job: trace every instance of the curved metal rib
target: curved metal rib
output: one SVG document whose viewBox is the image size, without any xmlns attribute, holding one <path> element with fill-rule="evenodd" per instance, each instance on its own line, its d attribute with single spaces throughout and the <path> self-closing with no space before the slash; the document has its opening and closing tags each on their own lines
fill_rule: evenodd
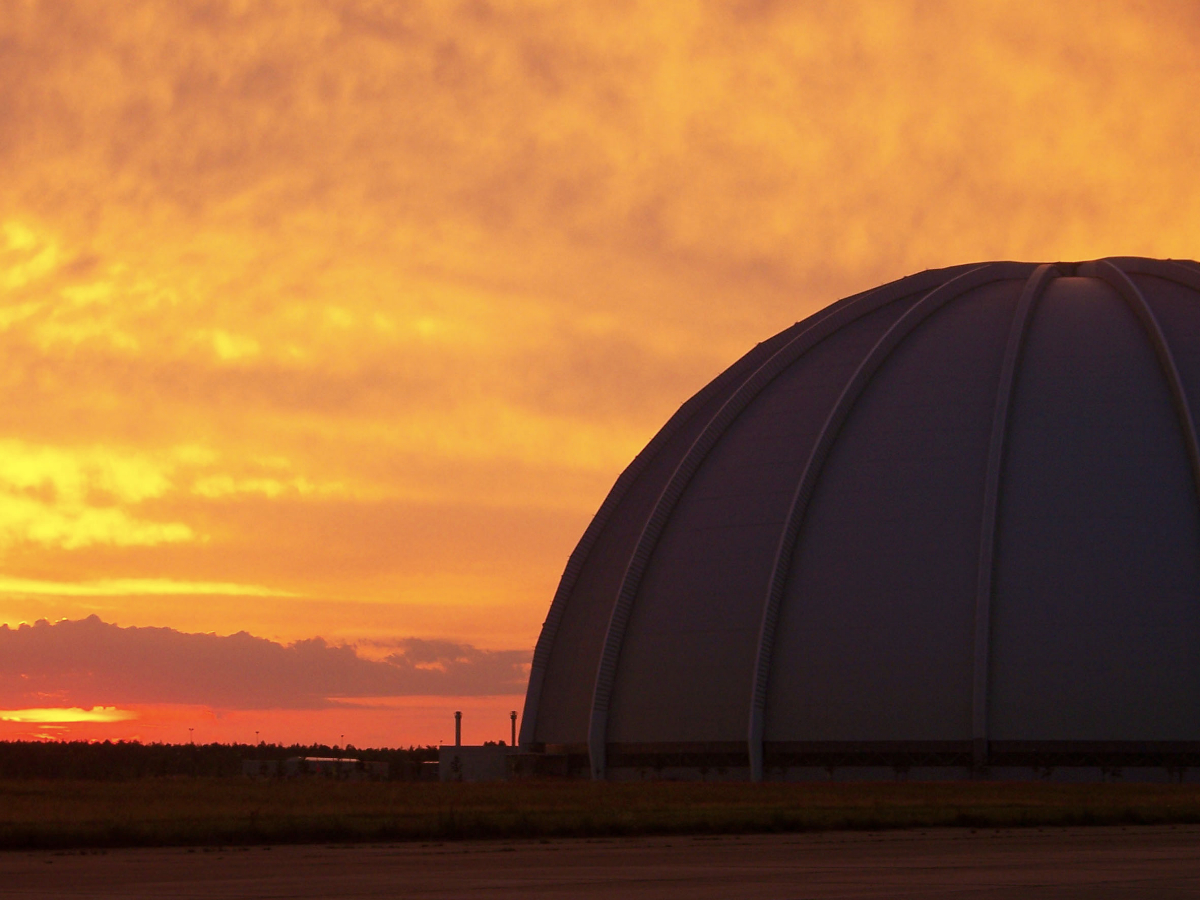
<svg viewBox="0 0 1200 900">
<path fill-rule="evenodd" d="M 617 479 L 568 559 L 534 650 L 521 723 L 519 745 L 527 748 L 535 742 L 538 709 L 551 654 L 566 606 L 593 546 L 631 486 L 670 439 L 714 394 L 729 387 L 729 382 L 745 377 L 747 369 L 754 371 L 772 354 L 773 338 L 759 344 L 683 404 Z M 794 324 L 775 337 L 780 337 L 797 328 Z"/>
<path fill-rule="evenodd" d="M 569 557 L 535 647 L 520 728 L 519 745 L 525 747 L 535 744 L 538 710 L 549 661 L 566 606 L 593 546 L 629 489 L 665 444 L 714 394 L 729 387 L 729 382 L 743 380 L 755 371 L 778 350 L 779 339 L 792 340 L 784 337 L 791 332 L 801 333 L 819 320 L 884 288 L 873 288 L 834 303 L 756 346 L 685 402 L 618 478 Z M 967 267 L 960 266 L 937 271 L 943 276 Z M 928 278 L 930 272 L 897 281 L 908 284 L 913 278 Z"/>
<path fill-rule="evenodd" d="M 840 431 L 855 403 L 877 370 L 906 336 L 944 304 L 966 292 L 990 282 L 1029 277 L 1033 264 L 1009 263 L 992 263 L 974 268 L 943 284 L 916 303 L 882 336 L 854 373 L 828 417 L 814 445 L 796 489 L 777 550 L 762 617 L 748 727 L 748 747 L 752 781 L 761 780 L 763 773 L 763 750 L 764 718 L 769 675 L 779 609 L 805 513 L 821 469 Z"/>
<path fill-rule="evenodd" d="M 603 779 L 606 767 L 607 718 L 620 650 L 635 598 L 650 557 L 681 494 L 713 446 L 742 411 L 770 382 L 815 345 L 846 324 L 897 300 L 928 289 L 968 266 L 923 272 L 841 301 L 806 321 L 807 327 L 762 364 L 723 405 L 696 440 L 676 469 L 648 518 L 626 571 L 610 619 L 594 688 L 588 738 L 592 778 Z"/>
<path fill-rule="evenodd" d="M 1181 259 L 1177 260 L 1171 259 L 1164 260 L 1141 257 L 1109 257 L 1105 259 L 1126 274 L 1141 274 L 1150 275 L 1196 289 L 1200 291 L 1200 262 Z"/>
<path fill-rule="evenodd" d="M 1200 448 L 1188 398 L 1172 353 L 1157 319 L 1141 292 L 1124 271 L 1108 260 L 1099 260 L 1080 267 L 1080 274 L 1101 279 L 1114 288 L 1139 319 L 1156 355 L 1169 387 L 1191 467 L 1194 485 L 1200 500 Z M 1185 267 L 1179 266 L 1174 274 L 1167 274 L 1160 276 L 1200 289 L 1199 281 L 1184 280 L 1192 273 Z"/>
<path fill-rule="evenodd" d="M 1010 404 L 1021 350 L 1034 306 L 1050 282 L 1061 274 L 1053 265 L 1040 265 L 1026 282 L 1012 319 L 998 383 L 989 447 L 981 524 L 980 549 L 975 611 L 972 701 L 972 734 L 973 762 L 977 768 L 987 764 L 988 683 L 990 648 L 990 611 L 993 586 L 993 566 L 1000 480 L 1007 433 Z"/>
</svg>

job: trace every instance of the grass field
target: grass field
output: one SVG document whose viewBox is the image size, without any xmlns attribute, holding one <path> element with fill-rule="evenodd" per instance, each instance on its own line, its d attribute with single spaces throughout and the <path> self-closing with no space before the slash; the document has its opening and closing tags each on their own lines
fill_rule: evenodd
<svg viewBox="0 0 1200 900">
<path fill-rule="evenodd" d="M 0 848 L 45 848 L 450 839 L 693 833 L 730 833 L 954 826 L 987 827 L 1107 824 L 1200 823 L 1200 785 L 981 783 L 790 784 L 524 782 L 495 784 L 361 783 L 185 778 L 120 781 L 0 781 Z"/>
</svg>

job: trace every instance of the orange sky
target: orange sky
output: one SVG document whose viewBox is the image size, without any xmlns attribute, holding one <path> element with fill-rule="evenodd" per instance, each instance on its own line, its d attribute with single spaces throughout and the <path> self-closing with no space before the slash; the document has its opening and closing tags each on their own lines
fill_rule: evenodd
<svg viewBox="0 0 1200 900">
<path fill-rule="evenodd" d="M 0 664 L 0 739 L 34 733 L 184 739 L 251 739 L 251 721 L 271 721 L 277 738 L 402 744 L 447 738 L 442 721 L 464 705 L 503 738 L 527 660 L 567 555 L 619 471 L 680 403 L 753 344 L 841 296 L 923 268 L 991 258 L 1076 259 L 1115 253 L 1195 257 L 1200 217 L 1198 92 L 1200 16 L 1183 3 L 794 3 L 183 2 L 102 4 L 13 0 L 0 6 L 0 574 L 0 633 L 27 661 Z M 314 686 L 306 707 L 264 692 L 251 703 L 183 688 L 149 699 L 128 687 L 154 671 L 115 650 L 123 641 L 244 632 L 285 646 L 319 637 L 361 660 L 365 681 Z M 51 661 L 72 639 L 63 625 L 19 631 L 18 624 L 91 617 L 101 652 L 91 670 Z M 14 710 L 114 707 L 117 721 L 41 728 Z M 244 645 L 233 641 L 195 659 L 211 667 Z"/>
</svg>

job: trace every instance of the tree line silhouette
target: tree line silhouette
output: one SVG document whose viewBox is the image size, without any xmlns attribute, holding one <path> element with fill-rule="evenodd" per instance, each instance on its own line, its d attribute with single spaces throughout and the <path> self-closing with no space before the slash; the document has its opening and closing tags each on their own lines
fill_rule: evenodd
<svg viewBox="0 0 1200 900">
<path fill-rule="evenodd" d="M 123 780 L 156 777 L 241 777 L 243 760 L 278 760 L 281 772 L 283 760 L 295 756 L 344 758 L 388 762 L 390 780 L 418 780 L 421 763 L 437 760 L 437 747 L 377 748 L 338 747 L 329 745 L 229 744 L 178 744 L 129 742 L 41 741 L 0 741 L 0 779 L 56 779 Z"/>
</svg>

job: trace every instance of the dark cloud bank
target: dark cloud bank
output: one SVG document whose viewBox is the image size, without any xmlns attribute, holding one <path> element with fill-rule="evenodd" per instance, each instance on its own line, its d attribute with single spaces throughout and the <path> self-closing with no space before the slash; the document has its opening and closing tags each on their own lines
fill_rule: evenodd
<svg viewBox="0 0 1200 900">
<path fill-rule="evenodd" d="M 382 660 L 364 659 L 354 646 L 334 646 L 320 637 L 284 645 L 242 632 L 230 636 L 184 633 L 168 628 L 116 626 L 91 615 L 88 619 L 0 628 L 0 708 L 170 703 L 194 704 L 233 709 L 295 708 L 306 709 L 336 706 L 340 698 L 422 695 L 497 695 L 524 692 L 530 655 L 527 651 L 490 651 L 452 642 L 405 639 L 386 645 L 391 652 Z"/>
</svg>

